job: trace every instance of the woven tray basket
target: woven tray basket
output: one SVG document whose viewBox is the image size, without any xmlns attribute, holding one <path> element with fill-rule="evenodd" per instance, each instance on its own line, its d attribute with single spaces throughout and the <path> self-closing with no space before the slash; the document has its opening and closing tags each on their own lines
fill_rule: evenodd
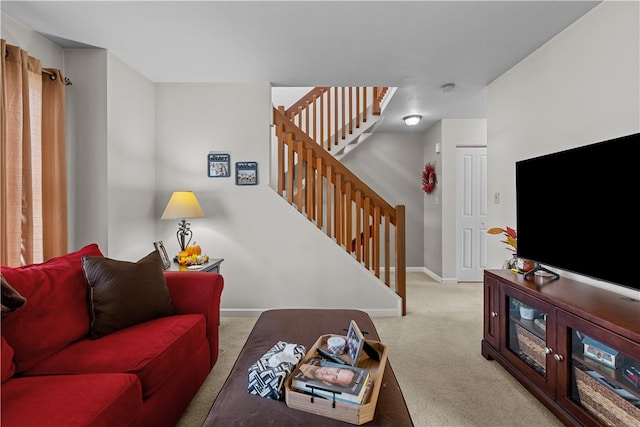
<svg viewBox="0 0 640 427">
<path fill-rule="evenodd" d="M 516 323 L 516 333 L 520 350 L 542 368 L 546 368 L 545 342 L 541 339 L 520 325 Z"/>
<path fill-rule="evenodd" d="M 620 396 L 610 390 L 593 378 L 579 368 L 574 367 L 574 374 L 579 395 L 582 406 L 599 419 L 604 425 L 614 427 L 629 426 L 640 427 L 640 409 Z"/>
</svg>

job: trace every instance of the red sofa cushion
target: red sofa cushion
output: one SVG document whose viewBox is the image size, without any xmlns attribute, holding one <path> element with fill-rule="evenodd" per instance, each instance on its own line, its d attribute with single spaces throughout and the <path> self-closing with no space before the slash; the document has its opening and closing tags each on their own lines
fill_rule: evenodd
<svg viewBox="0 0 640 427">
<path fill-rule="evenodd" d="M 142 383 L 143 395 L 145 399 L 151 395 L 173 375 L 181 372 L 182 365 L 191 363 L 192 354 L 207 341 L 204 315 L 196 314 L 189 314 L 159 318 L 117 331 L 96 340 L 86 339 L 75 343 L 50 357 L 25 373 L 25 375 L 44 375 L 57 374 L 122 372 L 136 374 Z"/>
<path fill-rule="evenodd" d="M 8 343 L 2 335 L 1 338 L 1 351 L 0 355 L 1 363 L 1 382 L 3 383 L 14 375 L 15 371 L 15 365 L 13 361 L 13 357 L 14 353 L 13 349 Z"/>
<path fill-rule="evenodd" d="M 2 319 L 2 334 L 14 350 L 14 360 L 16 367 L 16 373 L 21 373 L 73 342 L 87 336 L 89 329 L 88 286 L 81 267 L 81 256 L 103 256 L 96 244 L 90 244 L 77 251 L 51 259 L 43 263 L 17 267 L 2 267 L 2 273 L 13 288 L 26 298 L 27 302 L 23 307 Z"/>
<path fill-rule="evenodd" d="M 2 427 L 81 426 L 93 427 L 124 426 L 136 425 L 136 420 L 143 406 L 140 382 L 135 375 L 125 374 L 88 374 L 86 375 L 70 375 L 14 378 L 2 385 L 1 403 L 2 407 L 0 418 Z"/>
</svg>

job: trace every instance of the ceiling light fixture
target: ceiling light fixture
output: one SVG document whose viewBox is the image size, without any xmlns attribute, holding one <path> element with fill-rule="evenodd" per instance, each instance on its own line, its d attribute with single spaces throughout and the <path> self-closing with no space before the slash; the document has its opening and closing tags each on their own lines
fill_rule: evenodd
<svg viewBox="0 0 640 427">
<path fill-rule="evenodd" d="M 407 126 L 413 126 L 417 125 L 420 121 L 422 117 L 421 115 L 409 115 L 404 117 L 403 116 L 403 120 Z"/>
</svg>

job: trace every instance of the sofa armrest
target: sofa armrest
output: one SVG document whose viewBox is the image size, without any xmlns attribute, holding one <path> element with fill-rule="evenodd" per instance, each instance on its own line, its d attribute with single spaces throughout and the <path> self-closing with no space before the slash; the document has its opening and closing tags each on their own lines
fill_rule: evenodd
<svg viewBox="0 0 640 427">
<path fill-rule="evenodd" d="M 220 316 L 220 302 L 224 283 L 223 276 L 217 273 L 191 272 L 164 272 L 172 302 L 178 314 L 203 314 L 206 320 L 207 334 L 210 345 L 211 369 L 215 364 L 218 357 L 218 347 Z"/>
</svg>

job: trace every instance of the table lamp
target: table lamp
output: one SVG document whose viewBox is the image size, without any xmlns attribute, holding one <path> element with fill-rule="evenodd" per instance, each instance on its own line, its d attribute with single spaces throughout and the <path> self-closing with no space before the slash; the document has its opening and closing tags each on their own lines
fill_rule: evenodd
<svg viewBox="0 0 640 427">
<path fill-rule="evenodd" d="M 179 245 L 181 251 L 185 251 L 192 238 L 192 232 L 190 229 L 190 223 L 186 221 L 189 218 L 200 218 L 205 216 L 203 211 L 195 195 L 192 191 L 175 191 L 172 195 L 160 219 L 179 219 L 179 227 L 176 234 Z"/>
</svg>

